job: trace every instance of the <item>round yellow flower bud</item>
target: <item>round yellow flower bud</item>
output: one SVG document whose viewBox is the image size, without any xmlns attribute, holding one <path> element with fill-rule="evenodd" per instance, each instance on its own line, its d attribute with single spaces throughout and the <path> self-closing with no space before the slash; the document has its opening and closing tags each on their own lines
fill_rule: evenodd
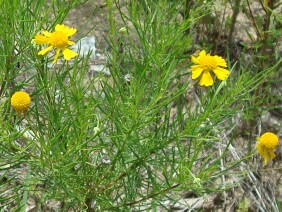
<svg viewBox="0 0 282 212">
<path fill-rule="evenodd" d="M 16 110 L 18 116 L 21 116 L 22 113 L 26 114 L 28 110 L 29 106 L 31 102 L 31 100 L 29 94 L 23 91 L 18 91 L 13 94 L 11 98 L 11 103 L 12 107 Z"/>
</svg>

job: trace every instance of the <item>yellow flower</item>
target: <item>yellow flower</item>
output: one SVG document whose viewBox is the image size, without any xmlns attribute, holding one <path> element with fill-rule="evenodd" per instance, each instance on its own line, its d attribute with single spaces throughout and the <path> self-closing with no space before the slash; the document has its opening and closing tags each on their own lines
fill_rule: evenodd
<svg viewBox="0 0 282 212">
<path fill-rule="evenodd" d="M 211 54 L 206 54 L 205 50 L 202 50 L 199 54 L 198 56 L 191 56 L 192 62 L 196 64 L 191 67 L 192 71 L 192 79 L 196 79 L 200 77 L 201 75 L 201 78 L 199 84 L 202 86 L 209 86 L 213 85 L 214 82 L 212 77 L 210 73 L 212 71 L 220 81 L 226 79 L 229 74 L 229 70 L 223 68 L 227 67 L 227 65 L 226 61 L 221 57 L 216 55 L 214 56 L 209 55 Z"/>
<path fill-rule="evenodd" d="M 276 157 L 276 156 L 274 153 L 274 149 L 277 148 L 279 140 L 277 136 L 273 133 L 269 132 L 265 132 L 261 137 L 257 138 L 258 143 L 257 143 L 256 147 L 258 151 L 258 152 L 264 159 L 264 165 L 265 165 L 272 159 Z"/>
<path fill-rule="evenodd" d="M 18 116 L 21 116 L 22 113 L 26 114 L 28 110 L 29 104 L 30 106 L 31 100 L 29 94 L 23 91 L 18 91 L 13 94 L 11 98 L 11 103 L 12 107 L 16 110 Z"/>
<path fill-rule="evenodd" d="M 78 55 L 77 53 L 67 48 L 68 45 L 72 45 L 75 44 L 74 42 L 69 40 L 69 37 L 75 34 L 76 33 L 76 29 L 74 28 L 70 28 L 64 25 L 57 24 L 55 27 L 55 32 L 51 33 L 47 31 L 42 31 L 43 35 L 39 34 L 37 34 L 33 40 L 36 44 L 46 44 L 51 45 L 46 48 L 38 52 L 38 55 L 43 55 L 45 54 L 53 48 L 56 48 L 56 54 L 54 59 L 54 63 L 56 62 L 59 56 L 60 51 L 62 51 L 65 59 L 68 60 Z"/>
</svg>

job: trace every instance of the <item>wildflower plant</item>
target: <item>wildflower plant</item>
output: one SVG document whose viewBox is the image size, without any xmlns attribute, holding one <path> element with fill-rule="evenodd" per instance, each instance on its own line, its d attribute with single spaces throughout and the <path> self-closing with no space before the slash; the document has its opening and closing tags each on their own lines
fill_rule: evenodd
<svg viewBox="0 0 282 212">
<path fill-rule="evenodd" d="M 185 7 L 182 1 L 131 1 L 122 8 L 119 1 L 107 0 L 105 5 L 99 7 L 91 1 L 87 2 L 100 12 L 107 10 L 108 26 L 106 39 L 110 49 L 104 52 L 110 72 L 110 77 L 101 73 L 89 74 L 89 57 L 81 55 L 75 60 L 53 66 L 41 56 L 55 48 L 53 63 L 57 61 L 62 51 L 64 61 L 78 56 L 79 52 L 75 52 L 70 49 L 74 42 L 70 37 L 76 33 L 81 35 L 91 33 L 83 31 L 83 27 L 68 25 L 67 16 L 71 9 L 79 5 L 82 1 L 70 1 L 66 6 L 65 1 L 51 1 L 47 6 L 45 1 L 16 1 L 1 1 L 2 11 L 0 57 L 1 79 L 0 94 L 1 98 L 0 135 L 0 194 L 0 207 L 9 210 L 26 210 L 29 200 L 34 200 L 38 210 L 87 211 L 114 211 L 169 210 L 185 190 L 201 196 L 226 190 L 238 184 L 226 182 L 225 178 L 232 174 L 232 169 L 238 170 L 238 177 L 245 177 L 244 157 L 249 157 L 248 153 L 240 158 L 233 156 L 237 125 L 234 121 L 239 114 L 259 108 L 259 97 L 252 92 L 262 83 L 266 81 L 281 63 L 278 61 L 263 71 L 254 73 L 248 71 L 250 67 L 232 63 L 228 54 L 209 54 L 210 50 L 206 44 L 198 47 L 203 50 L 198 55 L 191 56 L 195 50 L 193 46 L 193 39 L 196 27 L 203 17 L 209 17 L 213 4 L 186 3 L 190 10 L 184 12 L 184 18 L 179 21 L 179 15 Z M 15 118 L 12 106 L 19 115 L 28 111 L 24 119 Z M 200 85 L 208 87 L 193 86 L 191 78 L 196 79 L 200 78 Z M 46 203 L 56 200 L 57 206 L 52 208 Z M 28 90 L 32 97 L 32 107 L 30 107 L 31 98 L 22 90 Z M 258 145 L 265 145 L 261 135 Z M 37 45 L 46 45 L 39 50 Z"/>
</svg>

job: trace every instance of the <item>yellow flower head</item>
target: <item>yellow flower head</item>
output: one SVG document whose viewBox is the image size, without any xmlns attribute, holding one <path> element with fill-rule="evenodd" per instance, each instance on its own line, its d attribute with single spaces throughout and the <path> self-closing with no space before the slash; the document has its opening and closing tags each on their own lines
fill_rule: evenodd
<svg viewBox="0 0 282 212">
<path fill-rule="evenodd" d="M 192 79 L 196 79 L 200 77 L 201 75 L 201 78 L 199 84 L 202 86 L 209 86 L 213 85 L 214 82 L 210 72 L 212 71 L 220 81 L 226 79 L 230 72 L 226 69 L 227 65 L 226 61 L 221 57 L 216 55 L 214 56 L 209 55 L 211 54 L 206 54 L 205 50 L 202 50 L 199 54 L 198 56 L 192 56 L 191 59 L 194 64 L 197 64 L 191 67 L 192 73 Z"/>
<path fill-rule="evenodd" d="M 43 35 L 39 34 L 37 34 L 33 40 L 36 44 L 46 44 L 50 45 L 46 48 L 38 52 L 38 55 L 43 55 L 45 54 L 53 48 L 57 49 L 56 50 L 56 54 L 54 59 L 54 63 L 56 62 L 59 56 L 60 51 L 62 51 L 65 59 L 68 60 L 78 55 L 77 53 L 67 48 L 67 46 L 75 44 L 74 42 L 69 40 L 70 39 L 68 38 L 76 33 L 76 29 L 74 28 L 70 28 L 64 25 L 57 24 L 55 27 L 55 32 L 51 33 L 47 31 L 42 31 Z"/>
<path fill-rule="evenodd" d="M 16 111 L 19 117 L 22 113 L 26 114 L 28 110 L 29 106 L 31 102 L 31 100 L 29 94 L 23 91 L 18 91 L 13 94 L 11 98 L 11 104 L 12 106 Z"/>
<path fill-rule="evenodd" d="M 277 148 L 279 141 L 278 136 L 270 132 L 265 132 L 261 137 L 257 138 L 258 143 L 257 143 L 256 147 L 258 151 L 258 152 L 264 159 L 264 165 L 265 165 L 272 159 L 276 157 L 276 156 L 274 153 L 274 149 Z"/>
</svg>

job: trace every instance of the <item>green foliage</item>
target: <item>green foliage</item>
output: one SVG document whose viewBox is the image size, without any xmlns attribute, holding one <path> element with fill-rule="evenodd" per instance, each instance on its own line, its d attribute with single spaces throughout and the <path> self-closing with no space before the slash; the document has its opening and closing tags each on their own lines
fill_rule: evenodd
<svg viewBox="0 0 282 212">
<path fill-rule="evenodd" d="M 215 83 L 213 87 L 205 88 L 198 86 L 196 81 L 190 80 L 190 57 L 196 46 L 202 49 L 207 45 L 212 50 L 217 46 L 207 39 L 202 43 L 194 44 L 195 30 L 204 25 L 206 30 L 205 35 L 211 34 L 212 1 L 198 1 L 184 4 L 180 1 L 161 0 L 157 1 L 130 1 L 126 6 L 126 13 L 120 6 L 120 1 L 106 0 L 109 18 L 110 34 L 106 39 L 112 50 L 107 52 L 111 77 L 100 74 L 88 76 L 88 67 L 89 57 L 77 58 L 70 62 L 50 66 L 54 56 L 37 56 L 40 47 L 31 42 L 35 35 L 43 30 L 52 31 L 56 25 L 63 23 L 70 10 L 80 4 L 80 1 L 18 1 L 0 1 L 2 10 L 0 28 L 1 37 L 0 74 L 1 117 L 0 144 L 0 207 L 12 207 L 23 211 L 27 206 L 28 198 L 33 198 L 41 210 L 46 209 L 46 201 L 51 200 L 60 201 L 63 210 L 129 211 L 164 207 L 162 201 L 166 199 L 173 199 L 171 193 L 185 190 L 194 192 L 198 195 L 226 190 L 233 185 L 218 183 L 218 179 L 227 174 L 244 159 L 222 163 L 227 157 L 233 137 L 230 133 L 236 124 L 233 120 L 239 114 L 244 113 L 254 115 L 264 100 L 265 89 L 258 90 L 279 67 L 281 61 L 276 57 L 266 66 L 266 58 L 260 58 L 256 69 L 249 69 L 253 64 L 246 64 L 240 60 L 235 64 L 228 48 L 224 48 L 231 73 L 227 80 Z M 10 97 L 17 90 L 24 90 L 31 94 L 32 104 L 26 117 L 17 117 L 10 105 Z M 269 12 L 270 23 L 267 31 L 273 30 L 273 34 L 255 42 L 259 55 L 265 55 L 265 48 L 278 38 L 279 29 L 273 28 L 277 20 L 281 21 L 281 17 Z M 117 28 L 115 12 L 119 14 L 125 28 L 122 32 Z M 228 19 L 228 26 L 232 26 L 233 19 Z M 130 76 L 129 80 L 125 79 L 125 75 Z M 179 20 L 182 11 L 184 16 Z"/>
</svg>

